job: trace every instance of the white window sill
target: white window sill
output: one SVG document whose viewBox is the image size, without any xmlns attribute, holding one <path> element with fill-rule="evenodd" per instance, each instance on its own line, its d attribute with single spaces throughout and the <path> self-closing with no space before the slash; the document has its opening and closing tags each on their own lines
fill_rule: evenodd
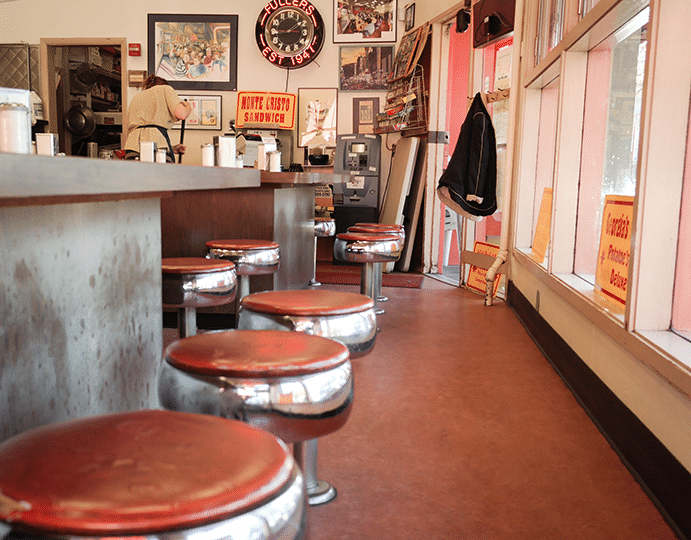
<svg viewBox="0 0 691 540">
<path fill-rule="evenodd" d="M 631 332 L 625 329 L 624 316 L 607 308 L 607 302 L 599 297 L 595 292 L 592 284 L 573 274 L 550 274 L 532 259 L 529 249 L 516 249 L 514 253 L 519 252 L 515 258 L 518 264 L 533 268 L 533 273 L 546 286 L 552 290 L 601 330 L 611 339 L 620 345 L 633 356 L 666 379 L 670 383 L 691 397 L 691 342 L 670 331 L 641 331 Z"/>
</svg>

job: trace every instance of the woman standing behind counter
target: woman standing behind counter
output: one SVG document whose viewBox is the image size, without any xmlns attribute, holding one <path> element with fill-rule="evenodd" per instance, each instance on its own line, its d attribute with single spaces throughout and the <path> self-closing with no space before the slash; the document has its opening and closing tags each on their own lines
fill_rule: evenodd
<svg viewBox="0 0 691 540">
<path fill-rule="evenodd" d="M 179 120 L 185 120 L 191 112 L 191 105 L 186 101 L 181 101 L 176 92 L 165 79 L 151 74 L 144 82 L 144 90 L 133 98 L 128 109 L 128 134 L 125 146 L 125 159 L 138 159 L 140 149 L 140 142 L 155 142 L 158 148 L 167 148 L 167 162 L 174 162 L 174 154 L 185 154 L 186 147 L 182 144 L 172 145 L 167 131 Z"/>
</svg>

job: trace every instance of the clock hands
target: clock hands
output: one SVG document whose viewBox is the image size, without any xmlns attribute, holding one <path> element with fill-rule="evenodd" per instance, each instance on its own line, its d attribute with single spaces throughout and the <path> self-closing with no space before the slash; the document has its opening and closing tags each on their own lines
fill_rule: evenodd
<svg viewBox="0 0 691 540">
<path fill-rule="evenodd" d="M 290 28 L 285 30 L 281 29 L 277 30 L 277 33 L 283 34 L 296 33 L 300 33 L 301 31 L 300 27 L 302 23 L 298 22 Z"/>
</svg>

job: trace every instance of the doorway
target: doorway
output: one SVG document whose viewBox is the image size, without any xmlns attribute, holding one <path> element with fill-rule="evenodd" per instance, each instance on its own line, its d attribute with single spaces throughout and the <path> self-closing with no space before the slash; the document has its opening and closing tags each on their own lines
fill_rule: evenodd
<svg viewBox="0 0 691 540">
<path fill-rule="evenodd" d="M 44 104 L 44 113 L 48 122 L 47 131 L 58 135 L 59 151 L 68 155 L 85 156 L 92 155 L 96 151 L 104 156 L 121 148 L 124 143 L 123 120 L 126 116 L 127 95 L 125 81 L 127 72 L 125 51 L 127 47 L 126 38 L 58 38 L 40 40 L 41 91 Z"/>
<path fill-rule="evenodd" d="M 457 285 L 470 285 L 467 278 L 471 267 L 464 259 L 464 251 L 477 251 L 494 256 L 499 250 L 501 240 L 502 202 L 502 193 L 505 180 L 509 110 L 510 80 L 512 65 L 513 36 L 506 38 L 480 49 L 472 49 L 471 32 L 456 33 L 455 20 L 448 25 L 446 45 L 448 53 L 445 123 L 449 137 L 444 149 L 443 161 L 445 169 L 455 148 L 469 106 L 476 92 L 484 93 L 487 109 L 492 119 L 497 141 L 497 193 L 498 209 L 494 214 L 476 222 L 465 219 L 443 205 L 440 212 L 438 268 L 444 280 Z"/>
<path fill-rule="evenodd" d="M 448 143 L 444 145 L 443 158 L 443 167 L 445 171 L 458 140 L 460 131 L 468 106 L 469 81 L 471 60 L 470 56 L 471 46 L 471 32 L 457 32 L 455 19 L 451 24 L 445 27 L 444 31 L 448 38 L 448 56 L 446 89 L 447 95 L 445 118 L 446 131 L 449 135 Z M 462 241 L 462 220 L 457 219 L 457 214 L 441 203 L 441 219 L 440 230 L 438 267 L 442 276 L 451 283 L 458 285 L 460 280 L 460 256 Z"/>
</svg>

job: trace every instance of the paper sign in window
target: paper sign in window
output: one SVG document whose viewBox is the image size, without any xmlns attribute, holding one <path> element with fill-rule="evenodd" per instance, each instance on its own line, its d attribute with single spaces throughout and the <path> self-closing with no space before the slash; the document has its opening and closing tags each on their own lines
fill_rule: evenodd
<svg viewBox="0 0 691 540">
<path fill-rule="evenodd" d="M 541 265 L 544 260 L 550 237 L 551 221 L 552 195 L 552 188 L 544 188 L 544 189 L 533 241 L 531 253 L 533 259 Z"/>
<path fill-rule="evenodd" d="M 626 302 L 630 261 L 630 252 L 634 198 L 630 196 L 607 195 L 604 204 L 602 225 L 596 272 L 595 291 L 615 307 L 616 311 L 623 312 Z"/>
</svg>

